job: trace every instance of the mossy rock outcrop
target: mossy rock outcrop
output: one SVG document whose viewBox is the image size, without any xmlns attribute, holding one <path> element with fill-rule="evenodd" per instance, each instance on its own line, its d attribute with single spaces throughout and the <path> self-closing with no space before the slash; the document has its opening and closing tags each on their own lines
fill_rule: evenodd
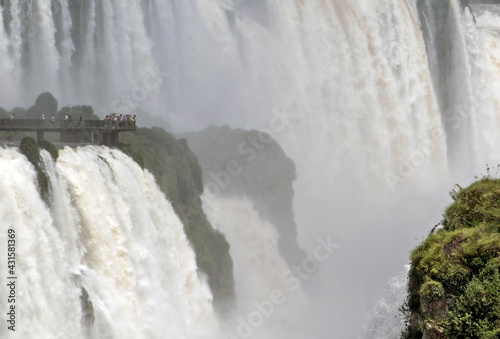
<svg viewBox="0 0 500 339">
<path fill-rule="evenodd" d="M 40 194 L 44 201 L 48 203 L 50 186 L 50 180 L 43 166 L 41 159 L 41 149 L 47 150 L 51 155 L 54 160 L 57 160 L 58 154 L 58 150 L 51 142 L 44 140 L 39 140 L 38 142 L 34 139 L 30 137 L 24 137 L 20 143 L 20 150 L 34 166 L 37 172 L 38 186 Z"/>
<path fill-rule="evenodd" d="M 254 130 L 233 129 L 227 126 L 210 126 L 204 130 L 183 135 L 188 141 L 190 147 L 196 155 L 203 169 L 203 179 L 207 189 L 212 195 L 226 197 L 236 196 L 249 198 L 262 218 L 268 220 L 277 227 L 279 234 L 278 244 L 280 251 L 287 262 L 291 266 L 301 263 L 307 255 L 297 242 L 297 227 L 294 217 L 293 205 L 294 193 L 293 185 L 296 178 L 296 169 L 293 160 L 288 157 L 281 147 L 270 135 Z"/>
<path fill-rule="evenodd" d="M 445 211 L 441 229 L 431 235 L 412 252 L 409 276 L 408 299 L 404 308 L 407 316 L 407 326 L 402 338 L 500 338 L 500 180 L 486 177 L 464 189 L 458 186 L 450 193 L 454 201 Z"/>
</svg>

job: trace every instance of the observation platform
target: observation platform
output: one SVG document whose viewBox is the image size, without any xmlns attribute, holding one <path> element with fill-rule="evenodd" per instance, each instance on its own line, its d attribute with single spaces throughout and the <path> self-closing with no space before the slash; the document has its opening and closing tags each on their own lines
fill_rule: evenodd
<svg viewBox="0 0 500 339">
<path fill-rule="evenodd" d="M 42 119 L 0 119 L 0 131 L 13 132 L 37 132 L 37 139 L 43 139 L 45 132 L 60 132 L 60 142 L 83 143 L 90 143 L 98 145 L 116 146 L 118 142 L 118 136 L 119 132 L 136 131 L 136 122 L 116 122 L 101 120 L 92 120 L 72 121 L 69 123 L 64 120 L 57 120 L 53 121 L 50 119 L 40 120 Z"/>
</svg>

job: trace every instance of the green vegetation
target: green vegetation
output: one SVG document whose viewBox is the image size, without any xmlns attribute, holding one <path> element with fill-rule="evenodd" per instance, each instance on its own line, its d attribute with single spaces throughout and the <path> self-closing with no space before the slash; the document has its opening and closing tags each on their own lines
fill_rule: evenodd
<svg viewBox="0 0 500 339">
<path fill-rule="evenodd" d="M 20 146 L 20 150 L 35 167 L 39 166 L 40 160 L 40 149 L 38 144 L 37 141 L 32 138 L 28 137 L 26 137 L 21 140 Z"/>
<path fill-rule="evenodd" d="M 24 118 L 29 119 L 39 119 L 43 113 L 47 118 L 54 114 L 54 116 L 57 112 L 58 107 L 58 103 L 51 93 L 46 92 L 39 95 L 35 101 L 35 105 L 29 108 L 24 114 Z M 19 118 L 21 117 L 16 117 Z"/>
<path fill-rule="evenodd" d="M 38 140 L 38 145 L 41 149 L 45 149 L 46 150 L 50 153 L 53 160 L 56 161 L 59 155 L 59 151 L 56 146 L 49 141 L 42 139 L 40 140 Z"/>
<path fill-rule="evenodd" d="M 458 298 L 456 308 L 450 313 L 450 317 L 446 320 L 445 325 L 449 337 L 458 338 L 498 338 L 500 334 L 500 279 L 499 272 L 500 262 L 498 257 L 490 260 L 482 270 L 476 275 L 471 280 L 465 287 L 463 294 Z"/>
<path fill-rule="evenodd" d="M 450 194 L 454 201 L 445 211 L 442 229 L 431 235 L 412 252 L 409 276 L 409 295 L 407 303 L 407 317 L 421 320 L 409 321 L 407 332 L 413 331 L 413 335 L 404 335 L 405 338 L 418 338 L 425 329 L 425 323 L 431 323 L 437 328 L 441 329 L 447 338 L 497 338 L 500 333 L 500 280 L 499 276 L 500 262 L 500 180 L 486 176 L 464 189 L 458 186 Z"/>
<path fill-rule="evenodd" d="M 24 137 L 21 141 L 20 146 L 20 150 L 34 166 L 37 172 L 38 185 L 40 193 L 44 201 L 48 202 L 50 185 L 50 180 L 43 168 L 42 165 L 40 153 L 40 147 L 36 140 L 30 137 Z M 41 141 L 42 148 L 46 148 L 53 149 L 57 152 L 54 145 L 47 141 Z"/>
<path fill-rule="evenodd" d="M 136 133 L 125 133 L 119 137 L 122 151 L 132 157 L 135 161 L 154 175 L 159 186 L 171 202 L 177 214 L 183 222 L 187 236 L 196 253 L 197 264 L 201 271 L 205 272 L 214 297 L 215 304 L 219 311 L 225 312 L 230 309 L 234 301 L 233 263 L 229 253 L 229 244 L 221 233 L 213 229 L 203 212 L 200 197 L 203 190 L 202 171 L 195 156 L 188 147 L 186 140 L 176 138 L 161 128 L 139 128 Z"/>
<path fill-rule="evenodd" d="M 428 280 L 428 281 L 424 283 L 421 287 L 419 291 L 420 296 L 424 298 L 429 301 L 435 301 L 441 299 L 444 295 L 444 290 L 443 285 L 439 282 L 432 280 Z"/>
<path fill-rule="evenodd" d="M 34 139 L 30 137 L 24 137 L 21 141 L 20 146 L 20 150 L 34 166 L 37 172 L 38 185 L 40 193 L 43 199 L 47 202 L 49 198 L 50 180 L 43 168 L 40 154 L 40 150 L 43 149 L 47 150 L 51 155 L 55 162 L 58 156 L 58 149 L 50 142 L 46 140 L 39 140 L 38 142 Z"/>
</svg>

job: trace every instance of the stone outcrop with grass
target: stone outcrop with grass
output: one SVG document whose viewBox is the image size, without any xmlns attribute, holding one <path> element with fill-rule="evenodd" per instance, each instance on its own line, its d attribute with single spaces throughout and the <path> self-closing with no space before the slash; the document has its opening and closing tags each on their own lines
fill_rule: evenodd
<svg viewBox="0 0 500 339">
<path fill-rule="evenodd" d="M 466 188 L 458 186 L 450 192 L 453 202 L 445 211 L 441 229 L 431 235 L 411 253 L 411 268 L 409 273 L 408 298 L 403 308 L 407 318 L 407 325 L 401 338 L 500 338 L 500 180 L 487 175 Z"/>
</svg>

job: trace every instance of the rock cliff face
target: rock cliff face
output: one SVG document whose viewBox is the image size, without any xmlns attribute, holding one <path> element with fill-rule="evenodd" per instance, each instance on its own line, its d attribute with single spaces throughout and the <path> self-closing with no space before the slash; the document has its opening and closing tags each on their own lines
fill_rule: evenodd
<svg viewBox="0 0 500 339">
<path fill-rule="evenodd" d="M 212 126 L 202 131 L 183 135 L 188 141 L 190 147 L 196 155 L 203 170 L 203 180 L 208 194 L 227 196 L 246 196 L 252 200 L 256 209 L 263 218 L 277 226 L 280 237 L 279 246 L 282 255 L 289 264 L 296 264 L 302 261 L 306 253 L 300 248 L 296 241 L 297 233 L 293 210 L 293 182 L 296 177 L 294 163 L 271 137 L 254 130 L 250 131 L 238 129 L 232 129 L 226 126 L 222 127 Z"/>
<path fill-rule="evenodd" d="M 407 327 L 401 337 L 406 338 L 496 338 L 500 336 L 500 199 L 500 179 L 493 179 L 488 175 L 465 189 L 458 187 L 450 192 L 454 202 L 446 209 L 441 229 L 431 235 L 412 252 L 407 301 L 403 308 L 407 316 Z"/>
</svg>

